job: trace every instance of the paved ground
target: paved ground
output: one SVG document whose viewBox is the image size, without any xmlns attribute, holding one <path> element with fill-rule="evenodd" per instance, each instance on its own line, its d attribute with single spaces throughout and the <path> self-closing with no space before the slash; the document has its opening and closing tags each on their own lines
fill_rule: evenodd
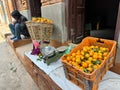
<svg viewBox="0 0 120 90">
<path fill-rule="evenodd" d="M 27 72 L 24 67 L 15 55 L 15 54 L 12 49 L 9 45 L 4 39 L 3 36 L 0 35 L 0 86 L 0 90 L 38 90 L 38 88 L 31 77 Z M 4 32 L 2 32 L 2 33 L 6 32 L 10 32 L 9 31 L 7 27 L 4 27 L 0 25 L 0 33 L 1 35 L 1 29 L 2 30 L 4 30 Z"/>
</svg>

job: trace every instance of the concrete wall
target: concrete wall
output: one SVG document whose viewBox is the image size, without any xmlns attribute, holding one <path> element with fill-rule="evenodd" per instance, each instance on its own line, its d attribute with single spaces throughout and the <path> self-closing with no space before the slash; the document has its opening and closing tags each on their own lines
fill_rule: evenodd
<svg viewBox="0 0 120 90">
<path fill-rule="evenodd" d="M 43 17 L 53 20 L 54 24 L 54 30 L 52 35 L 52 39 L 55 40 L 62 42 L 65 42 L 67 39 L 67 35 L 65 27 L 65 14 L 64 3 L 62 2 L 58 2 L 60 3 L 56 3 L 51 5 L 42 6 L 41 8 L 42 16 Z"/>
<path fill-rule="evenodd" d="M 21 14 L 25 16 L 29 21 L 31 18 L 30 10 L 23 10 L 19 12 L 21 13 Z"/>
</svg>

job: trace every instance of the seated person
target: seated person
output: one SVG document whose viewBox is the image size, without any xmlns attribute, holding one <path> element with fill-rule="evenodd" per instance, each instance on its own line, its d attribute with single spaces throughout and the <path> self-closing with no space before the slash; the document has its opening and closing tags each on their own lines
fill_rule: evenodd
<svg viewBox="0 0 120 90">
<path fill-rule="evenodd" d="M 11 15 L 15 20 L 15 22 L 10 24 L 9 23 L 9 27 L 13 35 L 13 38 L 12 36 L 11 40 L 16 41 L 21 39 L 21 35 L 24 35 L 26 37 L 30 37 L 28 30 L 26 26 L 25 21 L 27 21 L 27 18 L 21 14 L 20 13 L 18 10 L 14 10 L 11 14 Z"/>
</svg>

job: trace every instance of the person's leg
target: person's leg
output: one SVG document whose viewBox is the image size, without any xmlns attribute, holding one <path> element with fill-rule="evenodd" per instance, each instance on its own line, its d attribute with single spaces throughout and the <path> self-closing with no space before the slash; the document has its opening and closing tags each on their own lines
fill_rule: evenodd
<svg viewBox="0 0 120 90">
<path fill-rule="evenodd" d="M 13 39 L 14 41 L 19 40 L 21 39 L 21 35 L 20 37 L 21 31 L 21 27 L 19 23 L 16 23 L 15 26 L 15 37 L 17 38 Z"/>
<path fill-rule="evenodd" d="M 16 38 L 15 35 L 15 29 L 13 24 L 9 24 L 9 26 L 10 30 L 13 35 L 14 36 L 10 38 L 12 39 Z"/>
</svg>

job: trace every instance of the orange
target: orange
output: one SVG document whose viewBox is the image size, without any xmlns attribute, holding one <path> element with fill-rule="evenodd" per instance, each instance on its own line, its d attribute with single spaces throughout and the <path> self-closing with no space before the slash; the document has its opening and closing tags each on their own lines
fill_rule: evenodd
<svg viewBox="0 0 120 90">
<path fill-rule="evenodd" d="M 88 49 L 86 50 L 90 50 L 91 49 L 90 46 L 85 47 Z"/>
<path fill-rule="evenodd" d="M 76 58 L 76 63 L 80 64 L 81 62 L 80 58 Z"/>
<path fill-rule="evenodd" d="M 101 59 L 102 59 L 102 55 L 99 55 L 98 58 Z"/>
<path fill-rule="evenodd" d="M 82 54 L 80 57 L 83 61 L 84 57 Z"/>
<path fill-rule="evenodd" d="M 91 57 L 92 56 L 94 55 L 94 51 L 91 50 L 89 53 Z"/>
<path fill-rule="evenodd" d="M 95 48 L 100 48 L 97 46 L 95 46 Z"/>
<path fill-rule="evenodd" d="M 88 67 L 87 70 L 89 70 L 91 72 L 94 70 L 90 67 Z"/>
<path fill-rule="evenodd" d="M 102 53 L 101 49 L 100 51 L 99 49 L 98 53 Z"/>
<path fill-rule="evenodd" d="M 85 62 L 83 62 L 82 65 L 82 67 L 86 68 L 87 66 L 88 68 L 88 64 Z"/>
<path fill-rule="evenodd" d="M 93 45 L 89 47 L 92 49 L 95 47 Z"/>
<path fill-rule="evenodd" d="M 79 50 L 75 53 L 78 55 L 80 55 L 80 50 Z"/>
<path fill-rule="evenodd" d="M 98 53 L 98 58 L 100 59 L 104 58 L 102 56 L 102 53 Z"/>
<path fill-rule="evenodd" d="M 84 53 L 85 52 L 87 52 L 87 47 L 85 45 L 83 48 Z"/>
<path fill-rule="evenodd" d="M 75 68 L 78 64 L 74 62 L 72 62 L 72 63 Z"/>
<path fill-rule="evenodd" d="M 72 64 L 72 61 L 69 61 L 68 64 Z"/>
<path fill-rule="evenodd" d="M 72 53 L 72 56 L 76 56 L 76 53 Z"/>
<path fill-rule="evenodd" d="M 80 55 L 76 55 L 76 58 L 80 58 L 81 56 Z"/>
<path fill-rule="evenodd" d="M 95 51 L 94 55 L 98 55 L 97 51 L 96 53 Z"/>
<path fill-rule="evenodd" d="M 81 54 L 82 55 L 86 54 L 85 53 L 82 49 Z"/>
<path fill-rule="evenodd" d="M 102 53 L 100 52 L 98 52 L 98 55 L 102 55 Z"/>
<path fill-rule="evenodd" d="M 88 60 L 86 62 L 88 65 L 92 63 L 90 62 L 92 61 Z"/>
<path fill-rule="evenodd" d="M 67 56 L 67 60 L 69 61 L 70 60 L 70 56 Z"/>
<path fill-rule="evenodd" d="M 75 56 L 74 58 L 73 56 L 72 61 L 75 62 L 76 60 Z"/>
<path fill-rule="evenodd" d="M 97 68 L 98 68 L 102 65 L 100 65 L 98 63 Z"/>
<path fill-rule="evenodd" d="M 37 18 L 36 17 L 32 17 L 32 21 L 37 21 Z"/>
<path fill-rule="evenodd" d="M 105 49 L 103 46 L 102 51 L 106 51 L 106 47 Z"/>
<path fill-rule="evenodd" d="M 105 53 L 102 54 L 106 57 L 108 54 L 106 51 Z"/>
<path fill-rule="evenodd" d="M 74 56 L 70 56 L 70 59 L 74 58 L 72 57 Z"/>
<path fill-rule="evenodd" d="M 96 65 L 94 65 L 93 68 L 96 69 L 99 67 Z"/>
<path fill-rule="evenodd" d="M 86 55 L 85 53 L 85 57 L 88 58 L 91 56 L 87 53 Z"/>
<path fill-rule="evenodd" d="M 98 57 L 98 56 L 94 54 L 93 57 L 95 59 L 99 58 Z"/>
<path fill-rule="evenodd" d="M 92 67 L 93 65 L 91 62 L 88 66 L 88 67 Z"/>
<path fill-rule="evenodd" d="M 91 57 L 89 57 L 88 60 L 91 61 L 94 59 Z"/>
<path fill-rule="evenodd" d="M 83 71 L 85 69 L 83 67 L 79 67 L 79 69 Z"/>
</svg>

